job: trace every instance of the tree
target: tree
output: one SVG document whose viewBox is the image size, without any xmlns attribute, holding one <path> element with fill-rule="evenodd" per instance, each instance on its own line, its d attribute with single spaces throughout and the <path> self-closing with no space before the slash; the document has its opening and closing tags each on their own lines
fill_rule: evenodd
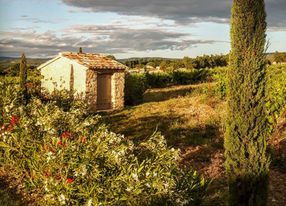
<svg viewBox="0 0 286 206">
<path fill-rule="evenodd" d="M 266 37 L 265 33 L 266 29 L 266 16 L 264 0 L 234 0 L 233 3 L 231 19 L 231 40 L 230 69 L 228 75 L 228 82 L 229 86 L 228 97 L 228 113 L 225 138 L 225 151 L 226 161 L 225 165 L 229 180 L 229 205 L 234 206 L 262 206 L 267 204 L 268 177 L 269 169 L 269 159 L 266 153 L 267 142 L 266 144 L 268 126 L 266 116 L 265 101 L 266 103 L 265 86 L 265 47 Z"/>
<path fill-rule="evenodd" d="M 160 66 L 160 70 L 164 70 L 163 71 L 167 69 L 167 66 L 168 64 L 166 60 L 162 60 L 164 61 L 161 61 Z"/>
<path fill-rule="evenodd" d="M 23 53 L 21 58 L 20 65 L 20 86 L 22 93 L 23 91 L 23 96 L 24 100 L 27 100 L 27 89 L 26 85 L 27 79 L 27 61 L 24 53 Z"/>
<path fill-rule="evenodd" d="M 183 63 L 185 68 L 188 69 L 193 69 L 192 59 L 186 56 L 183 58 Z"/>
</svg>

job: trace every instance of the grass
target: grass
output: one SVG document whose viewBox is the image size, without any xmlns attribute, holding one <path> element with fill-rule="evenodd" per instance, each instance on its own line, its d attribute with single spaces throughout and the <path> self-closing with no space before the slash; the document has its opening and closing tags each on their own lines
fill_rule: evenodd
<svg viewBox="0 0 286 206">
<path fill-rule="evenodd" d="M 140 143 L 143 140 L 150 137 L 154 132 L 160 132 L 166 139 L 169 147 L 179 148 L 182 152 L 183 156 L 182 164 L 190 165 L 210 179 L 215 179 L 209 190 L 209 194 L 204 205 L 225 205 L 224 202 L 226 191 L 223 168 L 223 132 L 224 128 L 222 123 L 225 116 L 226 103 L 215 96 L 214 83 L 205 83 L 195 85 L 176 86 L 160 89 L 151 89 L 146 92 L 144 96 L 144 103 L 133 107 L 128 107 L 121 111 L 103 114 L 102 121 L 108 125 L 113 132 L 122 134 L 131 139 L 136 143 Z"/>
<path fill-rule="evenodd" d="M 177 86 L 161 89 L 152 89 L 147 91 L 144 96 L 144 103 L 134 107 L 129 107 L 121 111 L 108 114 L 103 116 L 103 121 L 109 125 L 111 130 L 117 133 L 121 133 L 137 142 L 138 142 L 151 136 L 156 131 L 161 132 L 165 137 L 170 147 L 182 148 L 190 146 L 197 146 L 211 143 L 212 144 L 218 140 L 217 136 L 220 136 L 222 127 L 220 123 L 224 113 L 225 103 L 220 100 L 213 95 L 214 84 L 207 83 L 197 85 Z"/>
</svg>

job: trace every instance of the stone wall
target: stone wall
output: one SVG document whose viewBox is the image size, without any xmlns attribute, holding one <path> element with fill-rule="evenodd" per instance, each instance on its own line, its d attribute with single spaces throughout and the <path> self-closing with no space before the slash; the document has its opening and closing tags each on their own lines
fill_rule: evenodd
<svg viewBox="0 0 286 206">
<path fill-rule="evenodd" d="M 124 106 L 124 93 L 125 75 L 124 71 L 116 71 L 112 74 L 111 85 L 112 110 L 122 109 Z M 97 109 L 97 71 L 91 70 L 87 70 L 86 73 L 86 99 L 88 103 L 90 106 L 91 111 L 96 111 Z"/>
<path fill-rule="evenodd" d="M 97 95 L 97 76 L 96 71 L 88 69 L 86 72 L 86 99 L 92 111 L 96 111 Z"/>
<path fill-rule="evenodd" d="M 124 71 L 119 71 L 121 72 L 117 72 L 112 75 L 112 95 L 113 109 L 122 109 L 124 106 L 124 91 L 125 79 L 125 75 Z"/>
</svg>

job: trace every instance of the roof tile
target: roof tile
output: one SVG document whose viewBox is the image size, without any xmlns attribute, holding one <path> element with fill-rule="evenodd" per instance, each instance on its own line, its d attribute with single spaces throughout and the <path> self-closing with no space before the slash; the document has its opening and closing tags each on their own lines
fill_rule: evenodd
<svg viewBox="0 0 286 206">
<path fill-rule="evenodd" d="M 123 70 L 127 68 L 126 66 L 115 60 L 106 56 L 99 54 L 84 53 L 80 53 L 64 52 L 65 53 L 60 53 L 60 55 L 74 61 L 78 62 L 78 63 L 87 67 L 91 69 L 116 69 Z"/>
</svg>

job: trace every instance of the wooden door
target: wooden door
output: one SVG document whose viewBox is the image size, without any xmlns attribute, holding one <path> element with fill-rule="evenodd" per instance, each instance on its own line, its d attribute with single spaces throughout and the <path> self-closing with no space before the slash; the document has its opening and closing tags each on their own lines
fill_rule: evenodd
<svg viewBox="0 0 286 206">
<path fill-rule="evenodd" d="M 97 77 L 97 109 L 100 110 L 112 109 L 112 105 L 111 90 L 111 74 L 98 74 Z"/>
</svg>

